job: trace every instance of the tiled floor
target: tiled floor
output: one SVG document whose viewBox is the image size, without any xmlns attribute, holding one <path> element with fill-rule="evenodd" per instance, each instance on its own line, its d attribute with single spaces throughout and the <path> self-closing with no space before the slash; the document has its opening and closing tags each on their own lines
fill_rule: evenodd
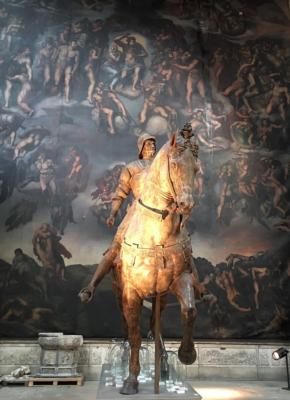
<svg viewBox="0 0 290 400">
<path fill-rule="evenodd" d="M 270 381 L 249 381 L 245 382 L 237 381 L 203 381 L 199 380 L 191 383 L 195 390 L 201 395 L 203 400 L 234 400 L 238 399 L 253 400 L 290 400 L 290 391 L 282 390 L 281 387 L 286 386 L 286 382 Z M 3 400 L 91 400 L 102 399 L 97 396 L 98 382 L 94 381 L 87 381 L 82 387 L 72 386 L 60 386 L 56 387 L 48 386 L 27 388 L 23 386 L 13 386 L 1 387 L 0 392 L 0 399 Z M 145 397 L 138 395 L 133 396 L 124 396 L 124 400 L 130 398 L 137 400 L 145 400 Z M 116 398 L 112 389 L 112 400 Z M 151 400 L 153 397 L 146 397 L 146 399 Z"/>
</svg>

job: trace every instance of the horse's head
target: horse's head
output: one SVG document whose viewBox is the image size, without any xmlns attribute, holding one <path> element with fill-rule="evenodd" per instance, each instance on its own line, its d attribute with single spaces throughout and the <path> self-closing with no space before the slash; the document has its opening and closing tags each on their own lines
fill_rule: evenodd
<svg viewBox="0 0 290 400">
<path fill-rule="evenodd" d="M 188 215 L 194 206 L 193 193 L 194 178 L 197 171 L 196 156 L 196 146 L 189 140 L 185 140 L 180 136 L 173 134 L 168 151 L 168 172 L 169 184 L 171 187 L 171 193 L 177 206 L 177 212 Z"/>
<path fill-rule="evenodd" d="M 191 141 L 180 136 L 174 135 L 169 143 L 168 143 L 161 149 L 151 167 L 157 172 L 158 180 L 159 193 L 161 193 L 163 198 L 167 198 L 167 203 L 171 204 L 175 203 L 177 212 L 181 214 L 189 214 L 194 205 L 193 192 L 194 177 L 197 171 L 196 156 L 196 147 Z M 157 183 L 155 179 L 155 184 Z"/>
</svg>

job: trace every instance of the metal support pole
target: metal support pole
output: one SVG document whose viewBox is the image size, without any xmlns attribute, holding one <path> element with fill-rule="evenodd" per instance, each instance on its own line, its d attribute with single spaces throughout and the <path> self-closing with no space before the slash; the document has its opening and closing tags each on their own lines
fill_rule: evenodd
<svg viewBox="0 0 290 400">
<path fill-rule="evenodd" d="M 286 354 L 286 364 L 287 378 L 287 382 L 288 386 L 282 389 L 286 390 L 290 390 L 290 384 L 289 371 L 288 356 L 288 354 Z"/>
<path fill-rule="evenodd" d="M 154 391 L 155 395 L 160 393 L 159 389 L 160 375 L 161 362 L 160 345 L 160 295 L 156 295 L 155 312 L 155 330 L 154 334 L 155 338 L 155 376 L 154 387 Z"/>
</svg>

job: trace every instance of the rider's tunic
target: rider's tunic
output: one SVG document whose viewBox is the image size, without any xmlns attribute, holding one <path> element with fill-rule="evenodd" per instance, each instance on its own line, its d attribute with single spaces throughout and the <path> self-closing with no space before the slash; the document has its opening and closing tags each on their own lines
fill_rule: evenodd
<svg viewBox="0 0 290 400">
<path fill-rule="evenodd" d="M 137 179 L 139 174 L 147 167 L 151 165 L 153 159 L 147 160 L 141 159 L 132 162 L 125 166 L 120 176 L 119 182 L 112 200 L 125 200 L 129 195 L 131 191 L 136 201 L 139 197 Z M 126 229 L 127 228 L 131 213 L 132 213 L 135 207 L 134 201 L 133 204 L 127 208 L 127 212 L 124 218 L 119 226 L 115 236 L 114 241 L 117 241 L 120 245 L 123 240 Z"/>
</svg>

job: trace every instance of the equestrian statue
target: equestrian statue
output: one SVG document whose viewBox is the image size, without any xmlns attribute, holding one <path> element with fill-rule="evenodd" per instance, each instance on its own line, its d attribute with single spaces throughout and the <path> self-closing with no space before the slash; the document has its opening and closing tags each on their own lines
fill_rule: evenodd
<svg viewBox="0 0 290 400">
<path fill-rule="evenodd" d="M 196 359 L 196 353 L 193 340 L 194 324 L 196 318 L 195 291 L 200 294 L 202 289 L 198 281 L 192 255 L 191 241 L 185 226 L 187 220 L 194 205 L 193 194 L 194 177 L 197 171 L 197 154 L 198 148 L 194 142 L 190 125 L 186 124 L 179 134 L 174 134 L 171 140 L 164 145 L 154 158 L 136 173 L 130 176 L 130 184 L 135 200 L 128 211 L 118 230 L 112 245 L 108 252 L 112 254 L 109 262 L 105 263 L 101 261 L 89 285 L 80 292 L 81 301 L 87 302 L 91 300 L 96 286 L 107 272 L 112 269 L 114 278 L 114 282 L 126 328 L 131 351 L 129 365 L 129 376 L 125 379 L 120 394 L 134 394 L 138 392 L 138 376 L 140 372 L 139 353 L 142 338 L 140 332 L 139 321 L 142 304 L 145 298 L 158 296 L 161 300 L 161 311 L 166 303 L 162 301 L 168 293 L 174 294 L 180 303 L 182 316 L 183 336 L 178 352 L 178 357 L 183 364 L 192 364 Z M 154 317 L 151 317 L 151 328 L 154 332 Z M 148 141 L 153 139 L 147 137 Z"/>
</svg>

